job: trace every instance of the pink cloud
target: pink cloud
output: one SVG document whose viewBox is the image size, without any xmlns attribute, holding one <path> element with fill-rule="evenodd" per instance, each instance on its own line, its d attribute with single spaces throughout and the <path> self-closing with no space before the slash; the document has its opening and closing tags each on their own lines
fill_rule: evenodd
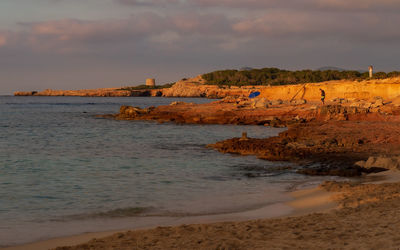
<svg viewBox="0 0 400 250">
<path fill-rule="evenodd" d="M 195 4 L 201 6 L 205 6 L 212 7 L 219 6 L 227 8 L 242 8 L 249 9 L 268 8 L 293 9 L 306 8 L 310 10 L 315 9 L 323 9 L 328 11 L 341 10 L 366 10 L 387 9 L 400 8 L 400 2 L 397 0 L 351 0 L 353 1 L 345 0 L 272 0 L 249 0 L 245 1 L 239 0 L 220 0 L 216 1 L 212 0 L 187 0 L 187 3 Z"/>
<path fill-rule="evenodd" d="M 7 40 L 6 36 L 2 35 L 0 35 L 0 47 L 2 47 L 6 45 L 7 44 Z"/>
<path fill-rule="evenodd" d="M 2 36 L 5 41 L 12 36 L 15 41 L 13 46 L 17 46 L 29 48 L 36 51 L 66 52 L 72 52 L 90 50 L 92 46 L 111 44 L 113 45 L 130 43 L 134 48 L 136 43 L 143 43 L 147 41 L 149 43 L 156 42 L 158 47 L 163 43 L 162 39 L 166 39 L 170 44 L 174 41 L 184 42 L 187 38 L 200 35 L 207 36 L 214 36 L 218 34 L 231 32 L 230 21 L 224 16 L 213 14 L 202 14 L 195 12 L 189 12 L 182 14 L 167 16 L 158 14 L 151 12 L 143 12 L 124 19 L 115 19 L 88 21 L 87 20 L 67 19 L 41 22 L 21 23 L 21 30 L 10 32 Z"/>
<path fill-rule="evenodd" d="M 330 8 L 342 10 L 368 10 L 385 9 L 400 8 L 400 2 L 397 0 L 378 0 L 380 1 L 372 0 L 354 0 L 350 1 L 346 0 L 305 0 L 304 2 L 309 5 L 313 5 L 322 8 L 326 8 L 326 9 Z"/>
<path fill-rule="evenodd" d="M 182 32 L 186 34 L 191 33 L 211 34 L 220 33 L 229 33 L 231 30 L 230 23 L 232 22 L 228 18 L 223 15 L 215 14 L 201 14 L 194 12 L 188 12 L 188 13 L 173 15 L 168 18 L 171 23 L 171 27 L 176 30 Z"/>
<path fill-rule="evenodd" d="M 86 21 L 70 19 L 51 21 L 36 23 L 25 24 L 31 31 L 32 35 L 45 37 L 49 39 L 54 39 L 62 41 L 103 41 L 108 40 L 112 41 L 116 38 L 121 38 L 131 36 L 137 36 L 157 32 L 163 28 L 163 21 L 161 17 L 149 14 L 133 17 L 128 19 L 112 20 Z"/>
<path fill-rule="evenodd" d="M 0 33 L 0 47 L 10 46 L 27 48 L 36 51 L 55 53 L 73 53 L 89 51 L 94 51 L 101 46 L 116 50 L 120 44 L 129 45 L 133 51 L 139 44 L 161 48 L 179 48 L 196 40 L 206 41 L 211 46 L 231 49 L 243 46 L 250 42 L 267 38 L 276 40 L 301 37 L 309 39 L 317 37 L 324 39 L 329 39 L 333 37 L 347 40 L 358 39 L 366 42 L 381 39 L 400 40 L 400 33 L 396 26 L 400 19 L 397 15 L 385 15 L 385 19 L 374 13 L 353 13 L 349 12 L 341 13 L 339 17 L 336 12 L 309 12 L 285 9 L 271 9 L 262 12 L 250 13 L 233 18 L 222 14 L 208 13 L 192 11 L 180 12 L 173 15 L 162 15 L 155 12 L 141 12 L 124 19 L 97 20 L 93 21 L 70 19 L 48 21 L 22 24 L 22 31 Z M 222 0 L 226 2 L 239 3 L 234 0 Z M 204 4 L 209 0 L 201 0 Z"/>
<path fill-rule="evenodd" d="M 161 6 L 180 7 L 184 6 L 189 7 L 197 6 L 204 7 L 221 7 L 222 9 L 237 8 L 244 10 L 250 10 L 252 9 L 257 10 L 261 8 L 298 9 L 304 8 L 309 10 L 318 9 L 328 11 L 344 11 L 348 10 L 355 11 L 373 11 L 379 9 L 391 10 L 396 9 L 400 9 L 400 2 L 397 0 L 351 0 L 353 1 L 345 0 L 245 0 L 247 1 L 239 0 L 113 0 L 121 4 L 136 6 L 150 6 L 154 7 Z"/>
<path fill-rule="evenodd" d="M 232 26 L 237 35 L 240 34 L 252 37 L 267 37 L 270 39 L 279 39 L 282 37 L 294 37 L 301 36 L 305 38 L 313 38 L 317 37 L 327 39 L 332 38 L 350 40 L 359 40 L 363 42 L 371 42 L 388 39 L 400 39 L 400 32 L 396 27 L 396 23 L 400 23 L 400 16 L 394 15 L 387 15 L 383 18 L 377 14 L 368 12 L 360 13 L 353 13 L 349 12 L 341 13 L 339 17 L 334 11 L 329 13 L 319 12 L 310 13 L 306 12 L 300 12 L 293 10 L 272 10 L 256 16 L 249 15 L 239 20 Z"/>
</svg>

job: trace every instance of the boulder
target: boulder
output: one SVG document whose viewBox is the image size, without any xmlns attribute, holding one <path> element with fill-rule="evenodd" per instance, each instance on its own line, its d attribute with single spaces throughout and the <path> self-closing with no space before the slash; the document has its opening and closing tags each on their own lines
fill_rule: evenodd
<svg viewBox="0 0 400 250">
<path fill-rule="evenodd" d="M 308 102 L 304 99 L 295 99 L 291 101 L 291 104 L 294 105 L 300 105 L 305 104 Z"/>
<path fill-rule="evenodd" d="M 394 157 L 388 157 L 381 156 L 377 157 L 369 157 L 367 161 L 359 161 L 354 164 L 356 165 L 367 169 L 372 168 L 383 168 L 391 170 L 400 170 L 400 156 Z"/>
<path fill-rule="evenodd" d="M 383 99 L 378 99 L 373 103 L 371 104 L 371 108 L 376 108 L 384 105 Z"/>
<path fill-rule="evenodd" d="M 126 118 L 128 119 L 133 118 L 139 116 L 137 115 L 145 114 L 149 113 L 155 109 L 154 105 L 148 108 L 142 109 L 138 107 L 126 106 L 121 106 L 120 108 L 120 112 L 119 117 L 122 118 Z"/>
<path fill-rule="evenodd" d="M 227 96 L 221 100 L 221 102 L 226 103 L 235 103 L 237 102 L 237 98 L 233 96 Z"/>
<path fill-rule="evenodd" d="M 142 113 L 143 110 L 138 107 L 126 106 L 121 106 L 120 109 L 120 115 L 126 117 L 132 118 L 137 116 L 138 114 Z"/>
<path fill-rule="evenodd" d="M 270 103 L 268 99 L 264 98 L 254 98 L 251 102 L 251 103 L 252 108 L 266 108 L 268 107 Z"/>
<path fill-rule="evenodd" d="M 283 101 L 280 99 L 276 100 L 273 100 L 269 103 L 272 105 L 279 105 L 283 104 Z"/>
<path fill-rule="evenodd" d="M 171 103 L 170 106 L 179 105 L 185 104 L 185 102 L 177 101 L 175 101 Z"/>
<path fill-rule="evenodd" d="M 346 103 L 349 101 L 347 99 L 343 98 L 335 98 L 331 100 L 331 102 L 335 102 L 341 104 Z"/>
</svg>

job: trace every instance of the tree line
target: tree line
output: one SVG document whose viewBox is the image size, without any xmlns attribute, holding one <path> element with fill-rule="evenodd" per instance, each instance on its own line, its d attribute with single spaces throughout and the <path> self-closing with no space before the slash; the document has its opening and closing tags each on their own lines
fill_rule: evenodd
<svg viewBox="0 0 400 250">
<path fill-rule="evenodd" d="M 321 70 L 306 70 L 292 71 L 275 68 L 261 68 L 263 69 L 240 70 L 222 70 L 204 74 L 203 77 L 206 81 L 206 84 L 213 85 L 232 85 L 236 86 L 251 85 L 285 85 L 292 84 L 313 83 L 334 80 L 363 80 L 369 78 L 369 73 L 367 72 L 362 73 L 358 71 L 349 71 L 327 70 L 319 71 Z M 389 73 L 381 72 L 374 73 L 373 78 L 376 79 L 383 79 L 400 76 L 400 71 L 394 71 Z"/>
</svg>

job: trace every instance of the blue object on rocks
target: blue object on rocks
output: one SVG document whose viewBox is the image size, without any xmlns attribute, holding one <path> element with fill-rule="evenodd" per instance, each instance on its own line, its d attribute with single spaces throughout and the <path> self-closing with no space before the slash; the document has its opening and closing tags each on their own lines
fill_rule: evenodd
<svg viewBox="0 0 400 250">
<path fill-rule="evenodd" d="M 260 93 L 261 92 L 257 91 L 252 93 L 249 95 L 249 98 L 254 98 L 260 95 Z"/>
</svg>

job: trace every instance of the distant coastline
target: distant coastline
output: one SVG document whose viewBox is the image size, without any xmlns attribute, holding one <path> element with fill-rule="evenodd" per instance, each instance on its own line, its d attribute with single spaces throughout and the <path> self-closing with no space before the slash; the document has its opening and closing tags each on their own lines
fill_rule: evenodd
<svg viewBox="0 0 400 250">
<path fill-rule="evenodd" d="M 224 98 L 228 96 L 238 97 L 245 96 L 254 91 L 260 91 L 264 89 L 272 87 L 285 89 L 284 86 L 307 85 L 317 83 L 322 83 L 345 82 L 357 85 L 362 82 L 370 83 L 375 81 L 394 82 L 389 79 L 397 78 L 400 76 L 400 72 L 394 71 L 389 73 L 381 72 L 377 72 L 370 76 L 368 72 L 362 73 L 358 71 L 347 71 L 328 67 L 323 70 L 307 70 L 293 71 L 283 70 L 276 68 L 249 69 L 243 70 L 221 70 L 199 75 L 193 78 L 184 78 L 179 81 L 162 85 L 142 85 L 131 87 L 108 88 L 73 90 L 58 90 L 48 89 L 41 91 L 18 91 L 13 94 L 16 96 L 70 96 L 93 97 L 187 97 Z"/>
</svg>

